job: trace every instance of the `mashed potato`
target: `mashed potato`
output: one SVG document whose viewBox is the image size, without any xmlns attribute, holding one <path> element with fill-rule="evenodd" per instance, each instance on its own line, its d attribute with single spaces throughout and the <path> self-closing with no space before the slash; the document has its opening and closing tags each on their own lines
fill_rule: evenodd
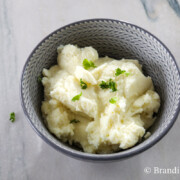
<svg viewBox="0 0 180 180">
<path fill-rule="evenodd" d="M 91 47 L 79 48 L 73 45 L 67 45 L 58 47 L 58 64 L 50 68 L 49 70 L 43 69 L 43 77 L 42 81 L 44 88 L 45 99 L 42 103 L 42 112 L 49 130 L 53 134 L 63 141 L 70 144 L 75 143 L 80 145 L 85 152 L 92 153 L 111 153 L 122 149 L 126 149 L 133 146 L 145 135 L 146 131 L 153 123 L 155 119 L 152 114 L 159 112 L 160 100 L 159 95 L 155 92 L 151 78 L 143 75 L 141 66 L 137 60 L 133 60 L 127 59 L 117 60 L 107 57 L 99 58 L 97 51 Z"/>
</svg>

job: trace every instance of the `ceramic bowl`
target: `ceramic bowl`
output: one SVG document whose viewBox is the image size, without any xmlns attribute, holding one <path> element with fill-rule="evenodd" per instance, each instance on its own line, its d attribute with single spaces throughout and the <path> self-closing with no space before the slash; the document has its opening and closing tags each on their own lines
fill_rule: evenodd
<svg viewBox="0 0 180 180">
<path fill-rule="evenodd" d="M 73 23 L 63 27 L 55 31 L 43 39 L 34 49 L 27 60 L 23 69 L 21 80 L 21 100 L 23 109 L 26 116 L 32 127 L 41 138 L 51 146 L 57 150 L 64 153 L 69 156 L 85 160 L 98 161 L 103 161 L 118 160 L 135 155 L 149 148 L 159 141 L 170 129 L 176 120 L 180 107 L 180 74 L 175 60 L 173 56 L 166 46 L 157 38 L 153 35 L 145 30 L 135 25 L 117 20 L 105 19 L 91 19 Z M 41 112 L 41 103 L 43 99 L 43 86 L 37 82 L 37 78 L 41 73 L 43 68 L 48 68 L 57 63 L 57 47 L 62 44 L 65 45 L 70 43 L 78 45 L 79 47 L 92 46 L 99 52 L 100 56 L 107 56 L 119 59 L 123 58 L 138 59 L 143 66 L 143 72 L 147 75 L 151 76 L 156 90 L 160 96 L 161 100 L 161 106 L 157 116 L 157 120 L 149 130 L 152 134 L 149 138 L 129 149 L 111 154 L 91 154 L 83 152 L 60 141 L 48 131 L 44 123 Z"/>
</svg>

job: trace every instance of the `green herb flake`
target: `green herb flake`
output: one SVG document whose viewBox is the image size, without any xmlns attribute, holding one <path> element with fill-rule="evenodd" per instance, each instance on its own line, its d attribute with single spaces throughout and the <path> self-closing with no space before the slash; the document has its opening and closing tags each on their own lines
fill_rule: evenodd
<svg viewBox="0 0 180 180">
<path fill-rule="evenodd" d="M 125 75 L 128 76 L 130 75 L 130 72 L 126 72 Z"/>
<path fill-rule="evenodd" d="M 101 84 L 98 85 L 103 89 L 108 89 L 108 88 L 112 90 L 112 92 L 117 91 L 116 84 L 114 81 L 113 82 L 111 78 L 108 82 L 102 81 Z"/>
<path fill-rule="evenodd" d="M 116 84 L 114 81 L 113 82 L 111 78 L 109 81 L 109 88 L 113 91 L 111 92 L 117 91 Z"/>
<path fill-rule="evenodd" d="M 125 74 L 127 76 L 131 75 L 129 74 L 131 73 L 124 71 L 126 70 L 122 70 L 119 68 L 117 68 L 115 74 L 115 76 L 120 76 L 118 75 Z"/>
<path fill-rule="evenodd" d="M 13 112 L 11 113 L 10 114 L 10 119 L 8 119 L 12 122 L 16 121 L 15 120 L 15 113 Z"/>
<path fill-rule="evenodd" d="M 72 100 L 74 102 L 78 100 L 79 100 L 82 95 L 82 91 L 81 93 L 73 97 Z"/>
<path fill-rule="evenodd" d="M 118 76 L 126 72 L 125 70 L 120 70 L 122 69 L 118 68 L 116 70 L 115 76 Z"/>
<path fill-rule="evenodd" d="M 92 67 L 93 68 L 95 68 L 96 67 L 93 62 L 86 59 L 83 60 L 83 65 L 84 69 L 88 70 L 88 69 Z"/>
<path fill-rule="evenodd" d="M 87 85 L 82 79 L 81 77 L 80 82 L 81 89 L 86 89 L 87 87 Z"/>
<path fill-rule="evenodd" d="M 109 102 L 113 104 L 115 104 L 117 102 L 118 98 L 116 97 L 114 97 L 110 99 Z"/>
<path fill-rule="evenodd" d="M 69 123 L 79 123 L 81 121 L 74 119 L 69 121 L 71 122 Z"/>
<path fill-rule="evenodd" d="M 109 88 L 109 83 L 104 81 L 102 81 L 101 84 L 98 85 L 103 89 L 105 89 Z"/>
<path fill-rule="evenodd" d="M 42 76 L 40 76 L 42 75 L 38 76 L 37 80 L 40 84 L 42 81 Z"/>
</svg>

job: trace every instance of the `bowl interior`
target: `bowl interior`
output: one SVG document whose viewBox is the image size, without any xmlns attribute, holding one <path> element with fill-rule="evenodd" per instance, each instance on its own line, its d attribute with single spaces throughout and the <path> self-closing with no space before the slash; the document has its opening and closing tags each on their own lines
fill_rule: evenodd
<svg viewBox="0 0 180 180">
<path fill-rule="evenodd" d="M 142 148 L 151 146 L 165 134 L 173 123 L 179 107 L 180 89 L 179 71 L 172 56 L 165 46 L 153 36 L 140 28 L 130 24 L 113 20 L 104 20 L 89 20 L 75 23 L 62 28 L 51 34 L 40 43 L 31 54 L 25 66 L 23 71 L 21 85 L 22 99 L 22 103 L 24 110 L 35 130 L 48 142 L 56 148 L 66 153 L 75 154 L 80 157 L 83 156 L 95 157 L 96 155 L 91 155 L 77 151 L 67 145 L 62 143 L 49 133 L 44 125 L 40 109 L 43 98 L 43 86 L 37 82 L 37 78 L 41 73 L 43 68 L 48 68 L 57 62 L 57 47 L 61 44 L 65 45 L 68 44 L 76 44 L 80 47 L 91 46 L 95 48 L 101 56 L 107 56 L 119 59 L 123 58 L 138 59 L 143 66 L 143 70 L 145 74 L 151 76 L 156 90 L 159 94 L 161 99 L 161 105 L 156 122 L 154 124 L 150 129 L 151 137 L 132 148 L 121 152 L 116 153 L 118 157 L 125 157 L 142 150 Z M 105 155 L 107 156 L 112 157 L 112 155 Z M 97 155 L 100 156 L 105 157 L 104 155 Z"/>
</svg>

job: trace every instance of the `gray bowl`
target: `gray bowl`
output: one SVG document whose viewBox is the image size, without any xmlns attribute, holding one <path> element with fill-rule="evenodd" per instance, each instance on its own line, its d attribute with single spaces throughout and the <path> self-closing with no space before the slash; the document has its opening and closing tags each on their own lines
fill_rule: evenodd
<svg viewBox="0 0 180 180">
<path fill-rule="evenodd" d="M 51 146 L 69 156 L 86 160 L 102 161 L 117 160 L 135 155 L 149 148 L 159 141 L 170 129 L 174 123 L 178 115 L 180 107 L 180 73 L 175 60 L 173 56 L 166 46 L 163 43 L 150 33 L 143 29 L 134 25 L 124 22 L 108 19 L 91 19 L 73 23 L 63 27 L 53 32 L 40 42 L 32 52 L 27 60 L 23 69 L 21 80 L 21 101 L 24 112 L 26 115 L 28 120 L 33 128 L 40 137 Z M 161 106 L 157 115 L 157 119 L 153 126 L 149 130 L 152 134 L 148 139 L 127 150 L 111 154 L 91 154 L 83 152 L 60 141 L 48 131 L 43 122 L 43 119 L 41 113 L 41 102 L 43 99 L 43 88 L 41 84 L 37 82 L 37 78 L 41 73 L 43 68 L 48 68 L 55 64 L 57 59 L 57 47 L 61 44 L 70 44 L 76 44 L 81 47 L 88 46 L 93 46 L 99 52 L 100 56 L 109 56 L 117 59 L 126 58 L 138 59 L 143 66 L 143 70 L 145 74 L 151 76 L 155 86 L 155 90 L 159 93 L 161 100 Z"/>
</svg>

